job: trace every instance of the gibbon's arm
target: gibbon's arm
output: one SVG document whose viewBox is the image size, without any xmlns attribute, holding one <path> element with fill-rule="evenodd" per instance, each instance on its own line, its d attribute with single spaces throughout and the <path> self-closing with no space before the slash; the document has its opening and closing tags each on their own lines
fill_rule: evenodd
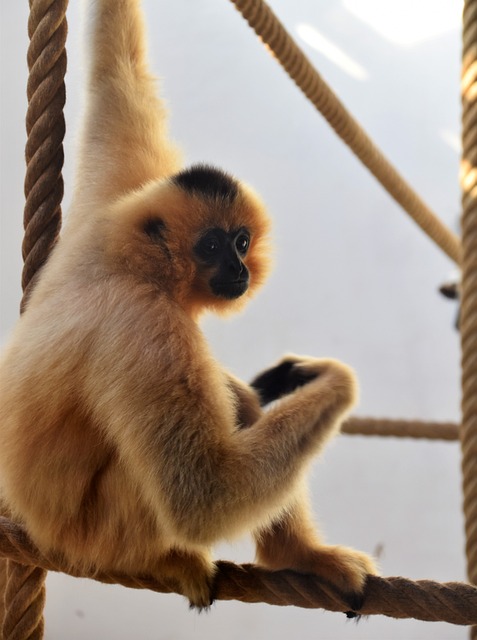
<svg viewBox="0 0 477 640">
<path fill-rule="evenodd" d="M 159 400 L 160 419 L 154 404 L 152 391 L 143 389 L 149 402 L 140 401 L 129 394 L 128 403 L 124 402 L 124 393 L 119 391 L 111 405 L 104 407 L 109 415 L 109 431 L 129 469 L 134 474 L 148 504 L 172 526 L 173 536 L 185 543 L 211 544 L 265 524 L 283 509 L 312 456 L 317 453 L 338 427 L 338 422 L 355 400 L 355 385 L 353 376 L 349 369 L 336 361 L 307 359 L 303 364 L 318 377 L 281 400 L 277 405 L 248 428 L 236 429 L 232 417 L 222 410 L 223 402 L 218 384 L 204 370 L 199 376 L 194 371 L 192 384 L 173 393 L 181 395 L 181 402 L 164 407 L 165 396 Z"/>
<path fill-rule="evenodd" d="M 163 105 L 156 95 L 156 80 L 149 72 L 146 56 L 145 27 L 139 0 L 88 0 L 88 23 L 89 30 L 87 95 L 76 183 L 72 209 L 81 206 L 81 217 L 90 214 L 91 206 L 105 204 L 126 192 L 138 187 L 147 181 L 171 175 L 181 168 L 180 154 L 167 137 L 166 113 Z"/>
<path fill-rule="evenodd" d="M 239 428 L 243 428 L 248 427 L 255 423 L 262 415 L 262 411 L 258 394 L 253 388 L 238 378 L 227 372 L 226 374 L 228 387 L 232 392 L 235 400 L 236 410 L 236 423 Z"/>
</svg>

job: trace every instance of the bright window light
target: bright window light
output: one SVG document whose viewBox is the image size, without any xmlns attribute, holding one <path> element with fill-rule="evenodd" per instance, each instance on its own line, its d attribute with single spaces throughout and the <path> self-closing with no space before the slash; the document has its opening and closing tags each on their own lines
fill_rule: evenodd
<svg viewBox="0 0 477 640">
<path fill-rule="evenodd" d="M 439 131 L 440 138 L 452 149 L 458 153 L 461 154 L 461 138 L 456 133 L 448 129 L 444 129 Z"/>
<path fill-rule="evenodd" d="M 313 26 L 306 24 L 299 24 L 296 28 L 297 33 L 301 40 L 317 51 L 321 53 L 341 69 L 354 78 L 360 80 L 365 80 L 369 77 L 367 71 L 360 65 L 347 55 L 344 51 L 334 44 L 324 36 Z"/>
<path fill-rule="evenodd" d="M 460 26 L 464 0 L 343 0 L 343 4 L 348 11 L 377 31 L 383 38 L 402 46 L 409 47 L 438 36 Z"/>
</svg>

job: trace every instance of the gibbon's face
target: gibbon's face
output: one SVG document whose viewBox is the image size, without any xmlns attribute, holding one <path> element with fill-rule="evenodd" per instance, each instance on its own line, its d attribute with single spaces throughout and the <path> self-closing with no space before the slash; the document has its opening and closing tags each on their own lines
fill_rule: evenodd
<svg viewBox="0 0 477 640">
<path fill-rule="evenodd" d="M 269 250 L 268 243 L 269 219 L 260 201 L 248 187 L 220 169 L 206 165 L 196 165 L 179 173 L 170 180 L 172 184 L 186 200 L 182 208 L 189 225 L 188 233 L 178 235 L 189 236 L 191 244 L 182 253 L 190 255 L 195 265 L 194 276 L 190 289 L 192 298 L 195 302 L 221 313 L 239 310 L 246 299 L 262 284 L 269 269 Z"/>
<path fill-rule="evenodd" d="M 216 296 L 230 300 L 237 298 L 244 294 L 248 289 L 250 276 L 247 267 L 244 262 L 250 247 L 250 231 L 245 227 L 228 231 L 221 228 L 214 228 L 206 230 L 194 247 L 194 254 L 199 263 L 213 270 L 209 282 L 211 292 Z"/>
<path fill-rule="evenodd" d="M 140 279 L 153 283 L 165 290 L 194 317 L 207 308 L 221 314 L 238 311 L 248 299 L 263 283 L 269 270 L 269 219 L 261 202 L 251 189 L 219 169 L 205 165 L 195 165 L 167 179 L 146 184 L 142 189 L 126 196 L 113 205 L 108 217 L 108 233 L 106 253 L 122 272 L 133 273 Z"/>
</svg>

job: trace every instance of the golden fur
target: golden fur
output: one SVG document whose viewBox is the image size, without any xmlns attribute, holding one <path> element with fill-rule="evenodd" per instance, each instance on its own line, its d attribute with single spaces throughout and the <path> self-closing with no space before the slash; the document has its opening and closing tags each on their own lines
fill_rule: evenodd
<svg viewBox="0 0 477 640">
<path fill-rule="evenodd" d="M 259 563 L 272 568 L 291 568 L 320 575 L 352 595 L 361 592 L 366 574 L 375 570 L 371 558 L 357 551 L 323 545 L 312 523 L 303 480 L 309 461 L 338 429 L 341 420 L 355 402 L 356 387 L 352 371 L 337 361 L 294 358 L 293 372 L 308 376 L 307 383 L 289 393 L 267 412 L 262 412 L 257 392 L 222 369 L 212 358 L 196 320 L 206 308 L 220 313 L 238 310 L 263 282 L 268 270 L 267 247 L 268 219 L 256 194 L 242 184 L 233 202 L 186 192 L 169 179 L 181 169 L 180 155 L 167 137 L 164 109 L 155 94 L 154 81 L 147 69 L 139 0 L 97 0 L 91 4 L 93 19 L 88 99 L 74 196 L 67 227 L 43 271 L 2 358 L 0 380 L 0 489 L 5 502 L 42 550 L 63 555 L 71 564 L 133 573 L 158 572 L 167 577 L 198 607 L 207 606 L 212 600 L 211 585 L 214 569 L 209 548 L 218 541 L 253 531 Z M 250 291 L 234 301 L 213 296 L 207 284 L 209 272 L 193 260 L 193 246 L 203 229 L 218 226 L 231 230 L 243 225 L 251 231 L 251 248 L 244 261 L 250 272 Z M 160 217 L 166 229 L 164 242 L 152 242 L 143 231 L 149 217 Z"/>
</svg>

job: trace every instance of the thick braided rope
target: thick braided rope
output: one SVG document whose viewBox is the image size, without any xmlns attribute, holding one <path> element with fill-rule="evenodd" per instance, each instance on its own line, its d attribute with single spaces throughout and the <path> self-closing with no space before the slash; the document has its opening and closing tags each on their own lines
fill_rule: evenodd
<svg viewBox="0 0 477 640">
<path fill-rule="evenodd" d="M 266 3 L 261 0 L 230 0 L 236 7 L 296 84 L 329 123 L 339 136 L 351 149 L 388 192 L 414 220 L 429 237 L 433 239 L 442 250 L 458 264 L 460 260 L 460 246 L 458 238 L 443 224 L 403 179 L 375 145 L 314 68 Z"/>
<path fill-rule="evenodd" d="M 65 46 L 67 29 L 66 18 L 67 0 L 29 0 L 30 8 L 28 31 L 30 42 L 27 58 L 29 70 L 27 93 L 29 103 L 26 120 L 28 138 L 25 151 L 27 166 L 25 181 L 25 192 L 26 202 L 24 212 L 25 235 L 22 249 L 24 264 L 22 279 L 23 296 L 22 309 L 25 305 L 36 275 L 46 260 L 57 238 L 61 223 L 61 202 L 63 194 L 63 182 L 61 174 L 64 159 L 62 143 L 65 131 L 64 117 L 66 57 Z M 2 637 L 6 640 L 40 640 L 43 636 L 44 625 L 43 614 L 46 571 L 42 568 L 9 561 L 6 574 L 7 578 L 4 599 L 5 606 Z"/>
<path fill-rule="evenodd" d="M 380 614 L 395 618 L 414 618 L 427 621 L 443 621 L 460 625 L 477 624 L 477 588 L 463 583 L 438 583 L 427 580 L 413 582 L 402 578 L 381 578 L 369 575 L 362 606 L 354 611 L 361 615 Z M 215 583 L 215 597 L 219 600 L 237 600 L 249 603 L 262 602 L 279 606 L 293 605 L 306 608 L 322 608 L 332 611 L 350 612 L 350 602 L 329 585 L 313 576 L 301 575 L 291 571 L 271 572 L 253 565 L 238 565 L 219 561 Z M 160 576 L 133 576 L 105 573 L 82 573 L 69 569 L 57 559 L 47 558 L 38 551 L 21 527 L 4 518 L 0 518 L 0 557 L 7 556 L 20 563 L 34 564 L 53 571 L 62 571 L 74 576 L 88 577 L 104 583 L 119 584 L 132 588 L 145 588 L 163 593 L 177 592 L 175 586 Z"/>
<path fill-rule="evenodd" d="M 459 425 L 451 422 L 429 422 L 417 420 L 387 419 L 360 417 L 352 417 L 343 423 L 341 430 L 342 433 L 350 435 L 383 436 L 424 439 L 454 441 L 459 439 Z"/>
<path fill-rule="evenodd" d="M 40 567 L 21 564 L 8 560 L 7 583 L 5 598 L 8 605 L 3 627 L 3 640 L 21 640 L 25 639 L 40 640 L 43 636 L 44 626 L 43 611 L 45 600 L 44 580 L 47 572 Z"/>
<path fill-rule="evenodd" d="M 67 31 L 66 14 L 68 0 L 30 0 L 30 14 L 28 26 L 30 41 L 27 58 L 30 73 L 27 87 L 28 107 L 26 122 L 28 138 L 25 151 L 27 166 L 25 181 L 25 198 L 24 220 L 25 234 L 22 250 L 24 262 L 22 285 L 24 291 L 23 308 L 35 276 L 46 260 L 57 238 L 61 223 L 61 202 L 63 195 L 63 180 L 61 174 L 64 156 L 62 143 L 65 131 L 63 109 L 65 102 L 65 85 L 66 59 L 65 44 Z"/>
<path fill-rule="evenodd" d="M 463 112 L 463 154 L 461 172 L 463 212 L 462 219 L 462 300 L 460 325 L 462 350 L 462 383 L 463 387 L 462 410 L 463 414 L 461 435 L 465 525 L 467 540 L 466 546 L 469 581 L 477 585 L 477 0 L 466 0 L 464 8 L 462 84 L 461 85 Z M 477 625 L 472 632 L 472 638 L 477 640 Z"/>
</svg>

